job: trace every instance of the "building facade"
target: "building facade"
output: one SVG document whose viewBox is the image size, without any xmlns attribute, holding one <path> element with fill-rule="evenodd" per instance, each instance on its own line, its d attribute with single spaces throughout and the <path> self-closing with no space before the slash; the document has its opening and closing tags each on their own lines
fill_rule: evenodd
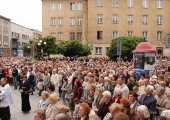
<svg viewBox="0 0 170 120">
<path fill-rule="evenodd" d="M 22 26 L 18 24 L 11 22 L 11 54 L 14 55 L 18 55 L 21 51 L 22 53 L 22 48 L 24 45 L 29 43 L 29 40 L 30 42 L 33 38 L 33 30 L 30 29 Z"/>
<path fill-rule="evenodd" d="M 158 53 L 162 53 L 164 48 L 166 47 L 166 42 L 167 36 L 170 32 L 170 14 L 167 12 L 170 11 L 170 0 L 42 0 L 42 36 L 44 37 L 50 35 L 57 37 L 57 41 L 68 40 L 80 40 L 84 44 L 88 44 L 92 49 L 92 56 L 106 56 L 106 53 L 110 46 L 111 40 L 119 37 L 126 36 L 135 36 L 142 37 L 148 41 L 156 47 L 158 51 Z"/>
<path fill-rule="evenodd" d="M 33 31 L 33 40 L 40 40 L 42 37 L 42 32 L 38 30 L 34 29 L 30 29 Z"/>
<path fill-rule="evenodd" d="M 10 24 L 10 19 L 2 16 L 0 14 L 0 56 L 3 57 L 1 56 L 8 57 L 10 56 L 10 44 L 11 46 L 10 42 L 11 36 L 10 35 L 11 31 Z"/>
</svg>

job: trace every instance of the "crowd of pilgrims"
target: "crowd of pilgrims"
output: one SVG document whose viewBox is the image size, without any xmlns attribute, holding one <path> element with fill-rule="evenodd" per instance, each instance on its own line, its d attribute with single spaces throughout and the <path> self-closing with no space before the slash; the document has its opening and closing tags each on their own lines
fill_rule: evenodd
<svg viewBox="0 0 170 120">
<path fill-rule="evenodd" d="M 143 74 L 140 77 L 136 75 L 133 66 L 133 62 L 126 62 L 122 61 L 117 62 L 104 58 L 79 58 L 74 60 L 70 60 L 65 58 L 61 58 L 38 60 L 34 60 L 22 57 L 16 57 L 14 58 L 0 58 L 0 78 L 5 77 L 15 90 L 19 90 L 21 92 L 22 102 L 22 111 L 27 112 L 31 110 L 29 99 L 29 95 L 35 94 L 34 90 L 38 90 L 38 95 L 41 96 L 39 103 L 37 103 L 38 108 L 35 110 L 34 119 L 37 120 L 166 120 L 170 119 L 170 62 L 168 58 L 157 58 L 155 70 L 149 72 L 149 75 Z M 61 102 L 61 106 L 57 106 L 57 102 Z"/>
</svg>

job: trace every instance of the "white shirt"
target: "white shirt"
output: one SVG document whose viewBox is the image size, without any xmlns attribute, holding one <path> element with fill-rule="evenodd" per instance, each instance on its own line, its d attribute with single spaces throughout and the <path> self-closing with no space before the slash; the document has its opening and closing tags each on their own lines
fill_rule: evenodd
<svg viewBox="0 0 170 120">
<path fill-rule="evenodd" d="M 128 98 L 129 92 L 129 88 L 124 84 L 121 85 L 117 84 L 114 90 L 114 97 L 115 95 L 117 91 L 117 90 L 121 90 L 122 94 L 123 99 L 124 98 Z"/>
<path fill-rule="evenodd" d="M 1 99 L 0 106 L 1 107 L 7 107 L 11 105 L 12 104 L 13 104 L 12 96 L 11 91 L 9 84 L 7 84 L 3 87 L 1 87 L 0 92 L 1 90 L 0 97 L 0 101 Z"/>
</svg>

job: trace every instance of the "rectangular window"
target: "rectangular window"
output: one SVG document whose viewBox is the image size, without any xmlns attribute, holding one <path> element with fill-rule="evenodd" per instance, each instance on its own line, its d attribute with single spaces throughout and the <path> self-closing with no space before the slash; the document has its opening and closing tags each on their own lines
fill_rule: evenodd
<svg viewBox="0 0 170 120">
<path fill-rule="evenodd" d="M 77 2 L 77 10 L 83 10 L 83 5 L 80 1 L 78 4 Z"/>
<path fill-rule="evenodd" d="M 148 8 L 148 0 L 143 0 L 143 8 Z"/>
<path fill-rule="evenodd" d="M 112 15 L 112 23 L 116 24 L 117 22 L 118 24 L 118 15 Z"/>
<path fill-rule="evenodd" d="M 71 19 L 70 17 L 70 25 L 73 26 L 76 24 L 76 20 L 73 16 Z"/>
<path fill-rule="evenodd" d="M 70 5 L 70 9 L 71 11 L 75 10 L 75 2 L 71 2 Z"/>
<path fill-rule="evenodd" d="M 97 38 L 98 40 L 102 40 L 103 38 L 103 31 L 97 31 Z"/>
<path fill-rule="evenodd" d="M 128 8 L 132 8 L 133 6 L 133 0 L 127 0 L 128 2 Z"/>
<path fill-rule="evenodd" d="M 132 36 L 133 35 L 133 31 L 128 31 L 128 36 Z"/>
<path fill-rule="evenodd" d="M 132 24 L 133 22 L 133 15 L 128 15 L 128 24 Z"/>
<path fill-rule="evenodd" d="M 50 21 L 50 25 L 53 26 L 57 25 L 56 24 L 56 18 L 54 17 L 52 17 Z"/>
<path fill-rule="evenodd" d="M 158 41 L 162 40 L 162 31 L 158 31 L 157 34 L 157 40 L 160 40 Z"/>
<path fill-rule="evenodd" d="M 70 32 L 70 40 L 75 40 L 75 33 L 74 32 Z"/>
<path fill-rule="evenodd" d="M 53 11 L 55 10 L 55 2 L 51 1 L 50 4 L 50 10 Z"/>
<path fill-rule="evenodd" d="M 82 32 L 78 32 L 77 35 L 77 40 L 82 40 Z"/>
<path fill-rule="evenodd" d="M 56 37 L 56 33 L 55 32 L 51 32 L 51 36 Z"/>
<path fill-rule="evenodd" d="M 102 47 L 95 47 L 95 54 L 97 55 L 101 55 L 102 53 Z"/>
<path fill-rule="evenodd" d="M 98 14 L 97 17 L 97 22 L 98 24 L 102 24 L 103 22 L 103 15 L 102 14 Z"/>
<path fill-rule="evenodd" d="M 143 15 L 143 24 L 146 24 L 144 25 L 148 24 L 148 15 Z"/>
<path fill-rule="evenodd" d="M 148 33 L 149 32 L 145 31 L 144 30 L 143 35 L 144 40 L 147 40 L 148 38 Z"/>
<path fill-rule="evenodd" d="M 103 0 L 97 0 L 97 5 L 98 7 L 102 7 L 103 5 Z"/>
<path fill-rule="evenodd" d="M 163 21 L 163 16 L 162 15 L 158 15 L 157 18 L 157 23 L 158 25 L 162 25 Z"/>
<path fill-rule="evenodd" d="M 163 8 L 163 0 L 157 0 L 157 8 Z"/>
<path fill-rule="evenodd" d="M 113 7 L 118 7 L 118 0 L 112 0 L 112 3 Z"/>
<path fill-rule="evenodd" d="M 63 40 L 63 32 L 58 32 L 57 40 L 58 39 L 59 40 Z"/>
<path fill-rule="evenodd" d="M 114 31 L 112 36 L 112 40 L 113 38 L 114 40 L 118 38 L 118 32 L 116 31 Z"/>
<path fill-rule="evenodd" d="M 82 26 L 82 18 L 77 18 L 77 24 L 78 26 Z"/>
<path fill-rule="evenodd" d="M 58 26 L 62 26 L 63 24 L 63 18 L 61 17 L 59 17 L 57 21 L 58 25 Z"/>
<path fill-rule="evenodd" d="M 60 12 L 63 8 L 63 3 L 58 3 L 58 9 Z"/>
<path fill-rule="evenodd" d="M 6 46 L 10 45 L 9 44 L 9 41 L 5 41 L 7 40 L 3 41 L 3 45 Z"/>
</svg>

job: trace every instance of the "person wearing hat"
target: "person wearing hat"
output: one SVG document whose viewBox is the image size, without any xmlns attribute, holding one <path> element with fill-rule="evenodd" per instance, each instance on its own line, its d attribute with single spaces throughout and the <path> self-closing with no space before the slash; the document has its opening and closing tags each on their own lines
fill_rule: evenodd
<svg viewBox="0 0 170 120">
<path fill-rule="evenodd" d="M 7 79 L 5 78 L 1 78 L 1 82 L 0 80 L 2 86 L 0 90 L 0 119 L 3 120 L 10 120 L 10 115 L 11 117 L 10 110 L 10 105 L 13 104 L 12 96 L 11 93 L 11 89 L 8 83 L 7 84 Z"/>
</svg>

